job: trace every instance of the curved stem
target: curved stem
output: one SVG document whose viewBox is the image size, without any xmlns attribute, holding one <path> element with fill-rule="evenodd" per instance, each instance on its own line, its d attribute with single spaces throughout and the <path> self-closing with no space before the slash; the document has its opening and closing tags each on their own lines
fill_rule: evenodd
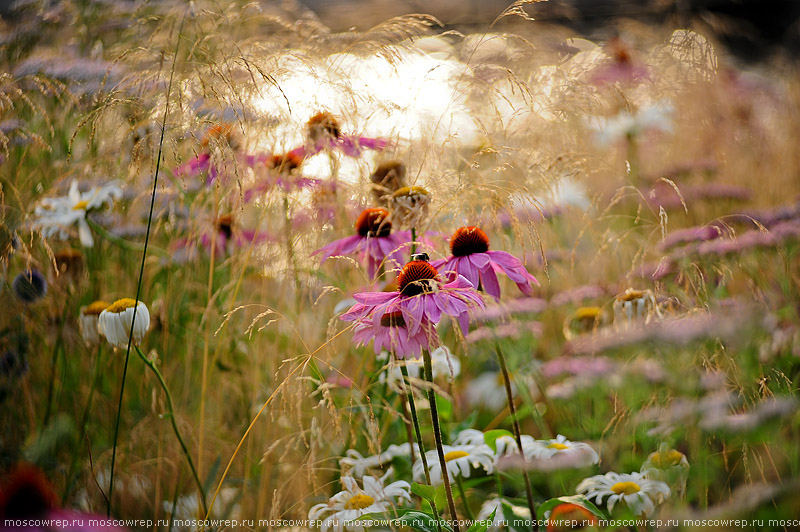
<svg viewBox="0 0 800 532">
<path fill-rule="evenodd" d="M 435 392 L 433 388 L 432 362 L 429 351 L 424 348 L 423 353 L 426 380 L 432 385 L 427 388 L 427 394 L 430 406 L 431 415 L 435 441 L 444 485 L 450 512 L 453 520 L 452 525 L 455 532 L 460 532 L 457 514 L 450 484 L 447 466 L 443 451 L 441 433 L 436 402 Z"/>
<path fill-rule="evenodd" d="M 514 403 L 510 379 L 505 359 L 498 342 L 496 344 L 496 352 L 504 381 L 509 409 L 512 419 L 512 424 L 515 437 L 519 451 L 523 461 L 522 473 L 523 473 L 526 495 L 532 522 L 531 527 L 534 531 L 538 530 L 536 511 L 529 476 L 524 462 L 526 461 L 521 438 L 521 433 Z"/>
<path fill-rule="evenodd" d="M 137 344 L 134 349 L 142 360 L 153 372 L 156 376 L 166 396 L 168 415 L 174 432 L 180 444 L 192 473 L 199 492 L 204 512 L 208 513 L 205 493 L 187 446 L 180 432 L 175 419 L 172 397 L 168 387 L 162 375 L 153 362 L 147 358 Z"/>
<path fill-rule="evenodd" d="M 408 371 L 404 363 L 400 366 L 403 377 L 403 391 L 408 402 L 411 413 L 414 429 L 425 476 L 427 484 L 432 486 L 429 467 L 423 442 L 422 440 L 420 427 L 415 406 L 415 402 L 413 396 L 413 391 L 410 384 Z M 434 500 L 430 501 L 436 522 L 438 531 L 442 531 L 437 507 Z M 413 444 L 411 447 L 412 463 L 413 461 Z M 406 381 L 408 381 L 408 390 L 406 387 Z"/>
<path fill-rule="evenodd" d="M 121 248 L 129 251 L 140 252 L 144 252 L 144 245 L 140 243 L 127 240 L 116 235 L 107 230 L 87 216 L 86 220 L 91 229 L 98 234 L 104 239 Z M 165 251 L 149 245 L 148 250 L 158 255 L 165 257 L 169 257 L 169 254 Z"/>
</svg>

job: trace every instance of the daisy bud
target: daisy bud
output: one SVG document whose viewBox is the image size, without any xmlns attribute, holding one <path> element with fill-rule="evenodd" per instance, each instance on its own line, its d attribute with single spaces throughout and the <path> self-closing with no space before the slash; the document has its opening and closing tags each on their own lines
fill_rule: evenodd
<svg viewBox="0 0 800 532">
<path fill-rule="evenodd" d="M 89 305 L 82 307 L 80 312 L 79 325 L 80 332 L 83 339 L 87 346 L 94 346 L 100 344 L 100 334 L 98 328 L 99 315 L 111 304 L 104 301 L 95 301 Z"/>
<path fill-rule="evenodd" d="M 418 226 L 427 212 L 430 201 L 430 194 L 426 189 L 420 186 L 412 186 L 408 187 L 403 187 L 395 191 L 392 195 L 389 202 L 393 210 L 393 216 L 397 217 L 401 224 L 411 227 Z"/>
<path fill-rule="evenodd" d="M 98 330 L 109 342 L 114 347 L 126 348 L 128 344 L 128 339 L 131 333 L 131 325 L 133 324 L 133 344 L 140 344 L 150 326 L 150 315 L 147 306 L 139 300 L 138 305 L 134 299 L 124 298 L 116 301 L 100 313 L 98 320 Z M 134 307 L 136 311 L 136 323 L 133 322 Z"/>
</svg>

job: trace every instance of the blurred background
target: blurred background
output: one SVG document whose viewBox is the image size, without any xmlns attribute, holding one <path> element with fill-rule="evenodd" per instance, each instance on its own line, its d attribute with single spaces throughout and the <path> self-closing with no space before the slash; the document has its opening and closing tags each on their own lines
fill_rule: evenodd
<svg viewBox="0 0 800 532">
<path fill-rule="evenodd" d="M 800 2 L 793 0 L 558 0 L 540 1 L 514 2 L 533 18 L 570 27 L 593 39 L 606 39 L 614 33 L 613 19 L 627 18 L 649 23 L 678 27 L 688 27 L 693 24 L 715 35 L 738 57 L 746 61 L 756 61 L 775 53 L 784 53 L 796 58 L 800 52 Z M 412 13 L 427 13 L 435 16 L 449 27 L 466 32 L 480 30 L 513 3 L 507 0 L 306 0 L 300 3 L 317 13 L 321 20 L 335 31 L 343 31 L 348 29 L 365 30 L 389 17 Z M 504 29 L 525 21 L 518 17 L 506 17 L 497 25 Z"/>
</svg>

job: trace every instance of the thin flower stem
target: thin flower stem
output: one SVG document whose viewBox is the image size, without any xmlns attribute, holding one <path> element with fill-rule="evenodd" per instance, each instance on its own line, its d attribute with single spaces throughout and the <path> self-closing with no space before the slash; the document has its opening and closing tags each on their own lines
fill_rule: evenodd
<svg viewBox="0 0 800 532">
<path fill-rule="evenodd" d="M 408 401 L 417 442 L 420 455 L 427 484 L 432 486 L 429 468 L 416 410 L 408 372 L 404 362 L 400 366 L 403 377 L 403 392 Z M 442 532 L 438 510 L 434 500 L 430 501 L 436 522 L 438 531 Z M 411 445 L 411 454 L 413 458 L 413 445 Z"/>
<path fill-rule="evenodd" d="M 188 12 L 188 8 L 182 17 L 178 31 L 165 102 L 165 108 L 161 126 L 160 137 L 153 180 L 153 185 L 144 244 L 142 250 L 142 255 L 135 299 L 135 305 L 133 309 L 131 324 L 136 323 L 138 304 L 140 298 L 151 229 L 161 161 L 167 120 L 169 113 L 169 104 L 183 28 Z M 126 350 L 123 373 L 121 382 L 112 448 L 112 455 L 109 479 L 109 490 L 107 502 L 107 517 L 111 517 L 111 509 L 113 497 L 114 477 L 117 446 L 126 379 L 133 337 L 133 326 L 131 326 Z"/>
<path fill-rule="evenodd" d="M 521 433 L 514 403 L 510 379 L 505 358 L 498 342 L 495 345 L 498 359 L 505 386 L 508 405 L 512 420 L 513 429 L 518 448 L 523 461 L 522 471 L 525 487 L 528 506 L 531 513 L 531 527 L 534 532 L 538 530 L 537 516 L 529 476 L 525 464 L 526 459 L 524 454 L 521 437 Z"/>
<path fill-rule="evenodd" d="M 474 516 L 470 508 L 466 495 L 466 491 L 464 487 L 462 478 L 460 474 L 456 476 L 456 481 L 459 492 L 467 517 L 470 521 L 474 520 Z"/>
<path fill-rule="evenodd" d="M 78 445 L 81 444 L 86 433 L 86 426 L 93 399 L 97 384 L 101 362 L 102 344 L 98 343 L 90 389 L 85 407 L 81 419 L 78 435 Z M 66 483 L 63 497 L 62 498 L 62 504 L 65 503 L 72 488 L 73 481 L 73 477 L 79 453 L 75 451 L 66 479 Z"/>
<path fill-rule="evenodd" d="M 170 420 L 174 432 L 181 446 L 183 452 L 187 459 L 188 464 L 191 470 L 199 492 L 204 512 L 208 512 L 205 494 L 202 483 L 200 480 L 187 446 L 181 434 L 176 422 L 172 397 L 168 387 L 161 373 L 152 361 L 148 359 L 137 345 L 135 348 L 136 352 L 143 361 L 153 372 L 156 376 L 165 394 L 167 402 L 167 414 Z"/>
<path fill-rule="evenodd" d="M 51 365 L 51 371 L 48 389 L 48 394 L 45 412 L 43 420 L 43 429 L 48 424 L 52 410 L 52 404 L 55 387 L 55 381 L 57 372 L 58 360 L 58 354 L 62 351 L 63 343 L 63 325 L 66 321 L 68 310 L 71 305 L 68 299 L 65 306 L 58 324 L 58 333 L 53 351 Z"/>
<path fill-rule="evenodd" d="M 410 254 L 412 255 L 416 253 L 416 228 L 412 226 L 410 230 L 411 234 L 411 249 Z"/>
<path fill-rule="evenodd" d="M 432 363 L 431 357 L 427 349 L 423 349 L 423 357 L 425 369 L 425 376 L 430 385 L 427 390 L 427 394 L 429 402 L 436 447 L 449 508 L 452 518 L 452 525 L 455 532 L 460 532 L 460 528 L 458 524 L 458 518 L 450 484 L 446 461 L 444 455 L 435 393 L 433 386 Z"/>
</svg>

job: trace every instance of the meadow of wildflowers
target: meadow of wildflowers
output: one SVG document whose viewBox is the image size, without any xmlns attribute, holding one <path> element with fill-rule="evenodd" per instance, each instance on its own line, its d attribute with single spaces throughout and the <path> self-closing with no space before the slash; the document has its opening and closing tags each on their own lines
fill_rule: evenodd
<svg viewBox="0 0 800 532">
<path fill-rule="evenodd" d="M 479 532 L 502 530 L 799 530 L 800 526 L 800 87 L 797 64 L 775 57 L 755 66 L 742 66 L 718 44 L 710 27 L 616 21 L 600 39 L 527 17 L 525 2 L 517 2 L 482 29 L 453 27 L 424 14 L 397 16 L 369 28 L 334 31 L 313 13 L 292 2 L 32 0 L 15 2 L 0 19 L 0 308 L 0 530 L 269 530 Z"/>
</svg>

